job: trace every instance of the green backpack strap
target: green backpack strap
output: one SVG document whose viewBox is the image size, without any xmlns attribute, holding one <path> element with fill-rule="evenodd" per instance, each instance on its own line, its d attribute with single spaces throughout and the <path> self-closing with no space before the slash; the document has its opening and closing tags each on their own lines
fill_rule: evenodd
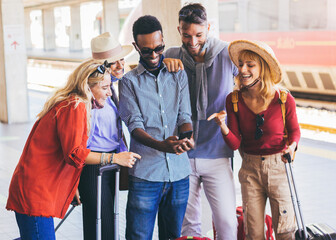
<svg viewBox="0 0 336 240">
<path fill-rule="evenodd" d="M 238 103 L 237 105 L 238 101 L 238 90 L 234 90 L 232 93 L 232 99 L 231 99 L 232 101 L 234 112 L 238 112 Z"/>
</svg>

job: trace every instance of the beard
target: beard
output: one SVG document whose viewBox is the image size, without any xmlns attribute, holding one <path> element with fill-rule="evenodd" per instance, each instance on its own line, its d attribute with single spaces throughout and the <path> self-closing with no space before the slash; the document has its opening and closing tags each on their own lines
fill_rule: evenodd
<svg viewBox="0 0 336 240">
<path fill-rule="evenodd" d="M 190 48 L 191 47 L 187 44 L 183 43 L 183 45 L 188 52 L 191 56 L 198 56 L 204 51 L 203 47 L 204 48 L 206 41 L 205 41 L 201 43 L 198 43 L 199 47 L 199 50 L 197 52 L 193 51 L 191 53 Z"/>
</svg>

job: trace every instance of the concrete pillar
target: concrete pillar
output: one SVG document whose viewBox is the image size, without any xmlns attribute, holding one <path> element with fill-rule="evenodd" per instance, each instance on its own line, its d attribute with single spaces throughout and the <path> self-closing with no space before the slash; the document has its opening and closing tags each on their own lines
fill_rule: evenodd
<svg viewBox="0 0 336 240">
<path fill-rule="evenodd" d="M 278 30 L 281 31 L 289 31 L 289 26 L 290 16 L 289 11 L 290 1 L 288 0 L 279 0 L 278 3 L 279 4 L 278 9 L 278 17 L 279 15 L 278 22 Z"/>
<path fill-rule="evenodd" d="M 70 43 L 69 42 L 70 50 L 71 51 L 80 51 L 83 49 L 82 46 L 81 24 L 80 17 L 80 4 L 75 4 L 77 5 L 71 5 L 70 8 L 71 20 L 70 31 L 70 35 L 69 39 Z"/>
<path fill-rule="evenodd" d="M 182 4 L 181 0 L 142 0 L 143 15 L 148 15 L 146 14 L 152 15 L 158 18 L 162 25 L 165 44 L 167 49 L 172 46 L 180 46 L 181 44 L 180 36 L 177 30 L 178 22 L 178 11 L 182 8 Z"/>
<path fill-rule="evenodd" d="M 118 0 L 104 0 L 102 1 L 103 5 L 103 32 L 110 32 L 115 36 L 117 37 L 119 35 L 120 27 L 119 15 Z"/>
<path fill-rule="evenodd" d="M 28 11 L 24 11 L 25 27 L 25 36 L 26 48 L 28 49 L 32 49 L 31 32 L 31 25 L 30 10 L 26 10 Z"/>
<path fill-rule="evenodd" d="M 44 39 L 44 50 L 47 51 L 51 51 L 56 49 L 56 45 L 55 41 L 56 37 L 55 32 L 55 28 L 54 9 L 52 8 L 48 8 L 50 9 L 43 9 L 42 12 L 43 35 Z"/>
<path fill-rule="evenodd" d="M 248 0 L 241 0 L 239 1 L 238 2 L 238 16 L 240 25 L 238 26 L 237 27 L 237 32 L 247 32 L 248 30 L 248 20 L 247 22 L 248 16 Z"/>
<path fill-rule="evenodd" d="M 331 30 L 335 30 L 336 28 L 336 16 L 335 12 L 336 6 L 336 1 L 334 0 L 328 0 L 327 3 L 327 9 L 328 13 L 327 20 L 327 28 Z"/>
<path fill-rule="evenodd" d="M 27 86 L 27 60 L 25 38 L 24 11 L 23 0 L 0 0 L 0 80 L 0 121 L 7 123 L 18 123 L 27 122 L 29 119 Z"/>
</svg>

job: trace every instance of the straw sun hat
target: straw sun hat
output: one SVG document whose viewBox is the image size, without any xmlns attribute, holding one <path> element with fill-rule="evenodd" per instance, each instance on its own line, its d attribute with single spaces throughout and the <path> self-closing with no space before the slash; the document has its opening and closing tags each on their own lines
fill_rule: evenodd
<svg viewBox="0 0 336 240">
<path fill-rule="evenodd" d="M 103 61 L 107 60 L 109 63 L 117 61 L 127 56 L 133 49 L 134 48 L 130 45 L 122 45 L 108 32 L 106 32 L 96 37 L 91 40 L 91 44 L 92 58 L 97 60 L 101 60 Z"/>
<path fill-rule="evenodd" d="M 231 42 L 228 49 L 230 57 L 234 64 L 238 67 L 239 67 L 239 56 L 241 51 L 244 50 L 248 50 L 253 52 L 259 55 L 269 66 L 271 71 L 274 78 L 273 80 L 275 84 L 279 83 L 281 81 L 282 73 L 279 62 L 276 58 L 274 53 L 270 46 L 263 42 L 257 41 L 241 40 L 238 40 Z"/>
</svg>

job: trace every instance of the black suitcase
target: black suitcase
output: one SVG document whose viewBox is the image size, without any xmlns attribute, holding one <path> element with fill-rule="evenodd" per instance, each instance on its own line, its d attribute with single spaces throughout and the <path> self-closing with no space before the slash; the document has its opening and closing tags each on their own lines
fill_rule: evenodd
<svg viewBox="0 0 336 240">
<path fill-rule="evenodd" d="M 120 166 L 116 164 L 112 164 L 110 165 L 106 165 L 99 168 L 97 175 L 97 209 L 96 230 L 96 240 L 101 240 L 101 196 L 102 190 L 101 192 L 102 177 L 103 173 L 107 171 L 115 171 L 115 186 L 114 207 L 114 240 L 119 240 L 119 184 Z"/>
<path fill-rule="evenodd" d="M 336 240 L 336 231 L 330 226 L 326 224 L 322 223 L 316 224 L 312 224 L 305 226 L 301 209 L 300 201 L 299 200 L 293 174 L 291 163 L 291 159 L 289 153 L 284 156 L 287 158 L 288 162 L 285 166 L 286 170 L 287 178 L 291 195 L 294 210 L 298 229 L 295 233 L 295 239 L 298 240 Z M 296 203 L 294 202 L 296 197 Z"/>
</svg>

